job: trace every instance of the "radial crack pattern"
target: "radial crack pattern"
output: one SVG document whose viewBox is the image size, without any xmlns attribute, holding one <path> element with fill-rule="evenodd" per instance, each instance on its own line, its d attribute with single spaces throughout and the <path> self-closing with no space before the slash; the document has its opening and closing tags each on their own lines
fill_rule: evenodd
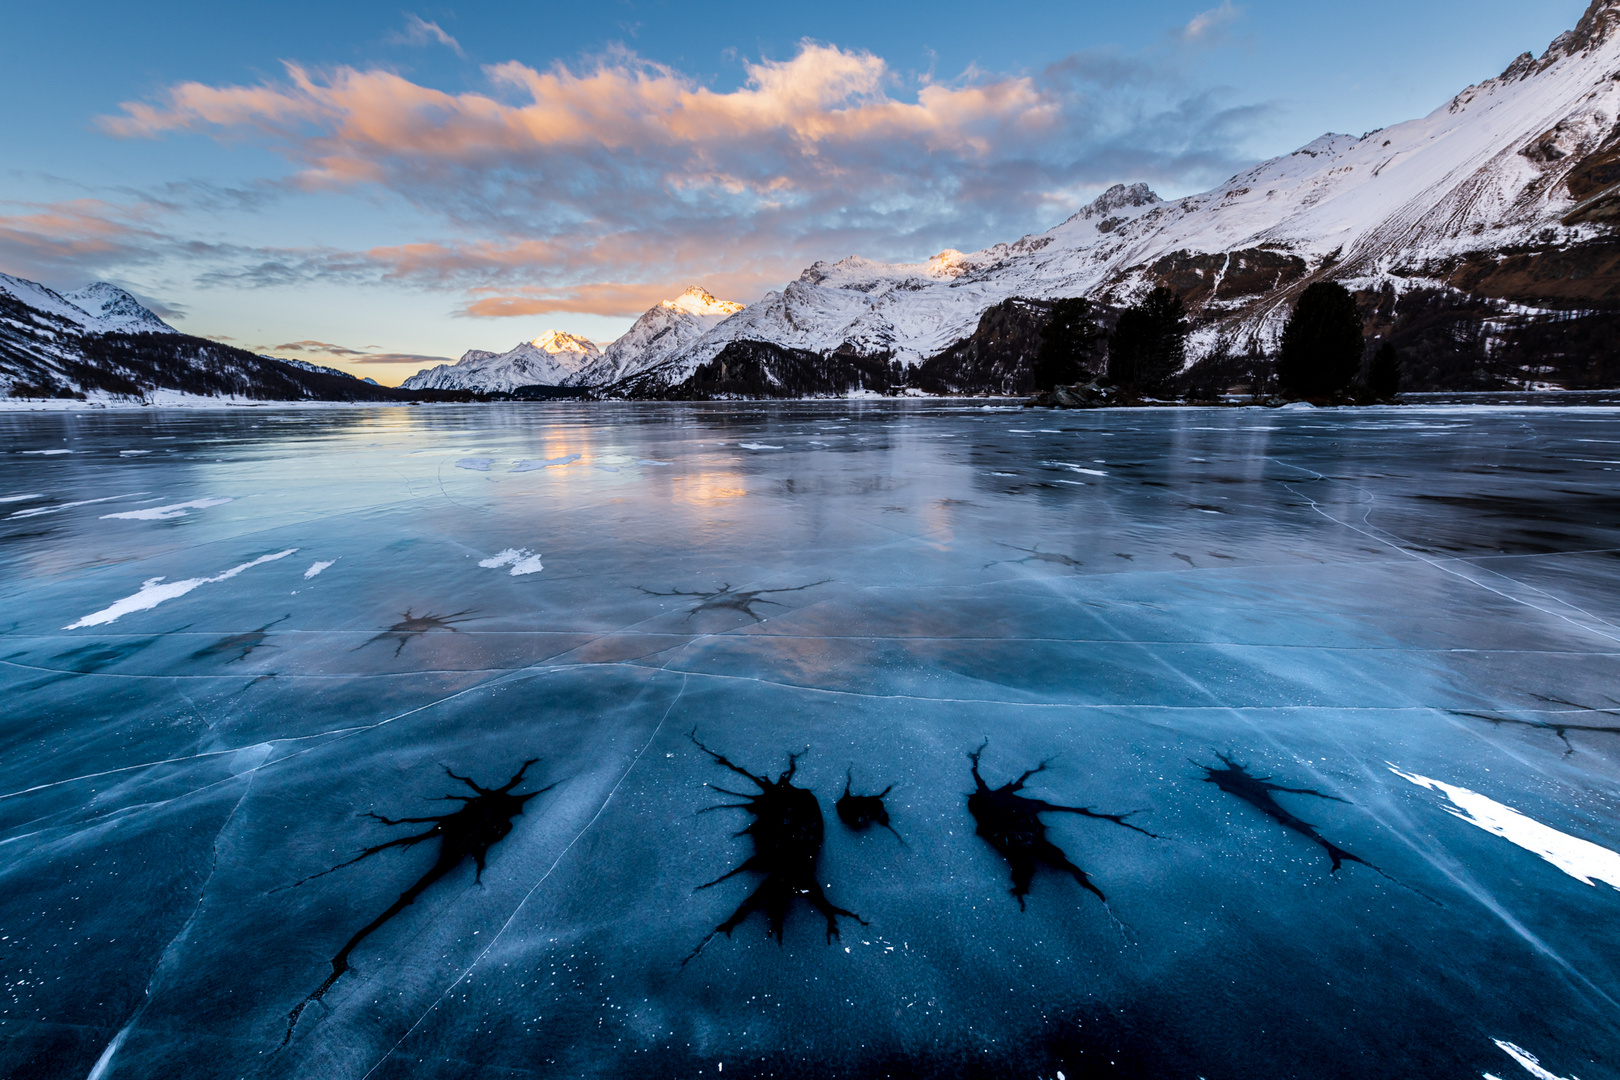
<svg viewBox="0 0 1620 1080">
<path fill-rule="evenodd" d="M 459 809 L 444 815 L 390 819 L 371 812 L 366 815 L 388 826 L 411 823 L 432 825 L 421 833 L 401 837 L 367 848 L 354 858 L 295 884 L 300 884 L 351 865 L 381 851 L 396 847 L 410 847 L 436 837 L 441 844 L 436 862 L 384 912 L 354 934 L 332 959 L 332 972 L 318 988 L 290 1011 L 283 1046 L 290 1040 L 302 1011 L 311 1003 L 321 998 L 349 968 L 349 957 L 357 946 L 367 937 L 415 901 L 422 892 L 470 858 L 476 865 L 475 881 L 481 881 L 489 850 L 509 834 L 514 821 L 529 800 L 555 786 L 554 784 L 520 796 L 510 792 L 524 780 L 525 772 L 539 759 L 529 759 L 502 787 L 486 788 L 446 768 L 446 773 L 472 790 L 474 796 L 446 795 L 440 798 L 464 803 Z"/>
<path fill-rule="evenodd" d="M 756 909 L 766 916 L 770 933 L 781 944 L 786 913 L 796 897 L 802 897 L 826 919 L 826 936 L 829 943 L 839 935 L 837 916 L 847 916 L 866 926 L 861 916 L 832 904 L 824 894 L 816 872 L 824 837 L 824 819 L 815 793 L 791 784 L 800 754 L 790 755 L 789 766 L 774 782 L 766 775 L 754 775 L 699 742 L 694 731 L 688 735 L 697 747 L 721 765 L 747 779 L 761 790 L 758 794 L 739 793 L 708 784 L 715 791 L 745 800 L 735 804 L 718 804 L 698 812 L 739 808 L 753 815 L 753 822 L 734 835 L 751 837 L 755 852 L 738 866 L 697 889 L 707 889 L 745 871 L 765 874 L 763 882 L 731 915 L 704 938 L 682 964 L 693 959 L 718 932 L 728 935 Z"/>
<path fill-rule="evenodd" d="M 1215 768 L 1199 765 L 1208 774 L 1202 779 L 1217 785 L 1220 790 L 1236 796 L 1258 809 L 1284 826 L 1308 838 L 1326 850 L 1332 862 L 1330 873 L 1337 871 L 1345 860 L 1372 867 L 1366 861 L 1336 846 L 1321 836 L 1314 826 L 1295 816 L 1275 801 L 1272 792 L 1307 795 L 1340 803 L 1346 800 L 1311 789 L 1289 788 L 1270 783 L 1268 777 L 1253 777 L 1244 766 L 1234 764 L 1226 755 L 1217 755 L 1225 767 Z"/>
<path fill-rule="evenodd" d="M 976 790 L 967 796 L 968 808 L 977 825 L 976 833 L 1009 862 L 1013 885 L 1010 891 L 1023 910 L 1037 863 L 1068 873 L 1081 885 L 1106 902 L 1105 895 L 1084 870 L 1073 863 L 1046 835 L 1046 826 L 1039 815 L 1048 812 L 1065 812 L 1096 819 L 1106 820 L 1149 836 L 1157 835 L 1123 820 L 1135 811 L 1119 814 L 1098 813 L 1088 808 L 1057 805 L 1019 795 L 1029 777 L 1046 770 L 1048 763 L 1044 761 L 1009 783 L 993 789 L 986 784 L 979 771 L 980 757 L 988 741 L 968 754 Z"/>
</svg>

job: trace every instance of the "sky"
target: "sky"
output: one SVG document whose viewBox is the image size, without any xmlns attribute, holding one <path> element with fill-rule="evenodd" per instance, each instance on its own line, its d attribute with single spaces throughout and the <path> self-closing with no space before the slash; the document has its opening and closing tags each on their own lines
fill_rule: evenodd
<svg viewBox="0 0 1620 1080">
<path fill-rule="evenodd" d="M 1052 227 L 1114 183 L 1145 181 L 1167 199 L 1196 192 L 1331 130 L 1355 135 L 1424 114 L 1575 24 L 1586 0 L 1376 0 L 1331 4 L 1279 0 L 934 2 L 755 4 L 641 2 L 460 4 L 91 2 L 6 5 L 0 62 L 0 271 L 68 290 L 102 279 L 125 287 L 180 330 L 256 351 L 324 363 L 388 384 L 473 348 L 503 351 L 552 327 L 609 342 L 646 309 L 696 283 L 723 299 L 753 302 L 819 260 L 921 261 L 946 248 L 970 251 Z"/>
</svg>

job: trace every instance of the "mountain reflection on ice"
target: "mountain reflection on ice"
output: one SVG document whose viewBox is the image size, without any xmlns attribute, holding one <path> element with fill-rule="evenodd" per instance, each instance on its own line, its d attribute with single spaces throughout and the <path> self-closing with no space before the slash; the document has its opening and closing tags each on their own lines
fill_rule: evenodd
<svg viewBox="0 0 1620 1080">
<path fill-rule="evenodd" d="M 1605 1077 L 1620 1059 L 1620 855 L 1620 525 L 1615 492 L 1620 416 L 1608 409 L 1138 410 L 1039 415 L 966 403 L 831 402 L 0 414 L 0 1076 L 82 1078 L 715 1076 L 1194 1077 L 1532 1076 Z M 549 791 L 478 842 L 413 843 L 322 873 L 390 839 L 367 814 L 451 818 L 445 770 L 494 786 L 538 756 Z M 773 784 L 800 751 L 776 823 L 814 870 L 681 964 L 769 875 L 770 867 L 694 891 L 757 853 L 756 813 L 714 811 L 711 780 L 772 811 L 687 737 Z M 1045 807 L 1024 911 L 1008 896 L 1010 855 L 980 836 L 968 752 L 985 744 L 982 788 L 992 794 L 1044 761 L 1011 796 Z M 831 945 L 808 888 L 851 913 Z M 1376 866 L 1330 872 L 1324 846 Z M 1086 806 L 1155 836 L 1062 811 Z"/>
</svg>

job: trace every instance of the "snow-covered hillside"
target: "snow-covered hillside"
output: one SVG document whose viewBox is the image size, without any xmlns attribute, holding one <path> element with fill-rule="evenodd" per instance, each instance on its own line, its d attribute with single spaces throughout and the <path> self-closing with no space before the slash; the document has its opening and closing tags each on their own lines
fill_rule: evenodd
<svg viewBox="0 0 1620 1080">
<path fill-rule="evenodd" d="M 519 387 L 538 384 L 561 385 L 587 365 L 600 359 L 601 353 L 594 343 L 584 338 L 556 330 L 549 330 L 530 341 L 522 342 L 507 352 L 498 354 L 482 350 L 469 350 L 454 364 L 439 365 L 410 377 L 400 385 L 405 389 L 470 390 L 476 392 L 509 392 Z"/>
<path fill-rule="evenodd" d="M 762 342 L 797 350 L 919 362 L 972 334 L 982 313 L 1005 299 L 1083 296 L 1122 306 L 1160 283 L 1179 291 L 1201 325 L 1191 354 L 1208 351 L 1217 339 L 1246 349 L 1271 347 L 1295 295 L 1311 282 L 1328 277 L 1358 289 L 1446 288 L 1503 300 L 1528 310 L 1620 303 L 1620 284 L 1608 244 L 1620 215 L 1620 36 L 1620 0 L 1596 0 L 1574 30 L 1559 37 L 1539 59 L 1526 52 L 1498 77 L 1468 88 L 1426 117 L 1360 136 L 1327 134 L 1293 153 L 1258 165 L 1205 193 L 1165 203 L 1142 184 L 1116 186 L 1078 214 L 1049 231 L 968 254 L 947 250 L 920 264 L 883 264 L 852 256 L 834 264 L 817 263 L 779 292 L 773 292 L 674 351 L 653 347 L 657 308 L 607 351 L 614 363 L 594 365 L 575 381 L 641 395 L 679 384 L 734 342 Z"/>
<path fill-rule="evenodd" d="M 125 291 L 106 282 L 96 282 L 82 289 L 62 294 L 38 283 L 0 273 L 0 292 L 37 311 L 56 316 L 82 333 L 178 333 Z"/>
</svg>

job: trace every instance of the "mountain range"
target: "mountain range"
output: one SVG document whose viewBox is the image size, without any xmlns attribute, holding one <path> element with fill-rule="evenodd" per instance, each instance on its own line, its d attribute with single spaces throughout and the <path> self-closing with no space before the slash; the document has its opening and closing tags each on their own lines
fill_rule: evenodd
<svg viewBox="0 0 1620 1080">
<path fill-rule="evenodd" d="M 1497 77 L 1467 88 L 1427 116 L 1363 135 L 1326 134 L 1290 154 L 1264 162 L 1201 194 L 1165 202 L 1144 184 L 1118 185 L 1053 229 L 969 253 L 947 250 L 918 263 L 881 263 L 856 256 L 812 266 L 786 287 L 738 310 L 694 289 L 651 310 L 595 361 L 563 377 L 609 396 L 642 397 L 805 392 L 811 382 L 875 390 L 908 383 L 933 390 L 1024 392 L 1031 388 L 1026 371 L 1052 298 L 1086 296 L 1107 317 L 1160 284 L 1177 290 L 1194 319 L 1189 378 L 1244 379 L 1273 350 L 1294 300 L 1312 282 L 1335 279 L 1357 293 L 1367 336 L 1396 344 L 1411 388 L 1615 385 L 1620 381 L 1620 238 L 1620 0 L 1598 0 L 1539 56 L 1523 53 Z M 673 320 L 679 305 L 696 295 L 703 302 L 688 322 Z"/>
<path fill-rule="evenodd" d="M 913 390 L 936 393 L 1027 393 L 1033 386 L 1030 367 L 1056 298 L 1086 297 L 1106 330 L 1121 310 L 1161 284 L 1180 294 L 1194 326 L 1180 388 L 1193 393 L 1263 380 L 1293 302 L 1312 282 L 1336 280 L 1355 293 L 1368 342 L 1395 346 L 1407 390 L 1620 387 L 1620 2 L 1595 0 L 1576 25 L 1538 55 L 1523 53 L 1496 77 L 1467 88 L 1426 116 L 1358 136 L 1330 133 L 1199 194 L 1166 202 L 1142 183 L 1117 185 L 1050 230 L 967 253 L 950 249 L 915 263 L 884 263 L 855 256 L 813 264 L 783 288 L 745 306 L 693 287 L 648 311 L 608 347 L 553 329 L 502 354 L 476 350 L 405 380 L 405 393 L 508 393 L 530 385 L 571 387 L 609 398 L 771 397 Z M 140 343 L 143 355 L 188 351 L 229 367 L 240 350 L 180 335 L 123 291 L 103 282 L 66 295 L 0 274 L 0 385 L 84 390 L 96 383 L 96 356 L 120 364 L 108 342 Z"/>
</svg>

